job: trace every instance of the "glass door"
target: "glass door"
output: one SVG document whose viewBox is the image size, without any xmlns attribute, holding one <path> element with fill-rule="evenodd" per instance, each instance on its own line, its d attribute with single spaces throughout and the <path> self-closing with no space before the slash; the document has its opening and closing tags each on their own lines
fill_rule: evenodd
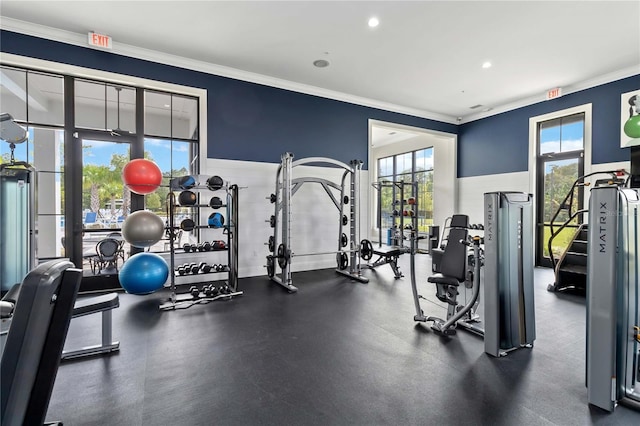
<svg viewBox="0 0 640 426">
<path fill-rule="evenodd" d="M 85 135 L 81 133 L 78 138 L 82 146 L 82 196 L 80 204 L 82 221 L 82 258 L 83 272 L 82 291 L 100 290 L 119 287 L 117 275 L 124 262 L 130 254 L 131 248 L 122 238 L 121 228 L 124 220 L 131 211 L 132 194 L 124 185 L 121 178 L 122 169 L 130 161 L 131 141 L 120 136 L 115 140 L 97 135 Z"/>
<path fill-rule="evenodd" d="M 570 190 L 573 184 L 583 173 L 583 161 L 581 153 L 577 158 L 573 152 L 568 155 L 548 155 L 540 158 L 538 164 L 539 176 L 538 193 L 538 200 L 542 200 L 542 203 L 538 203 L 538 232 L 537 265 L 551 266 L 548 243 L 551 236 L 551 220 Z M 581 214 L 570 221 L 568 226 L 564 229 L 553 239 L 551 249 L 556 260 L 560 258 L 570 243 L 581 221 Z M 567 209 L 562 209 L 554 222 L 554 231 L 558 229 L 569 218 Z M 582 191 L 580 190 L 573 199 L 572 211 L 578 211 L 582 203 Z"/>
</svg>

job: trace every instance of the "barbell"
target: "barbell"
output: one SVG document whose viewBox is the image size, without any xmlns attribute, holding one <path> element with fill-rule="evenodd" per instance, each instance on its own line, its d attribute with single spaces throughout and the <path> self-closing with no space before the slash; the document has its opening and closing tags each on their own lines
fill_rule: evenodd
<svg viewBox="0 0 640 426">
<path fill-rule="evenodd" d="M 353 252 L 360 253 L 361 258 L 366 261 L 370 260 L 373 255 L 373 246 L 370 240 L 366 239 L 362 239 L 359 249 L 322 252 L 304 253 L 293 253 L 287 248 L 285 244 L 280 244 L 277 249 L 276 254 L 267 256 L 267 265 L 268 271 L 274 259 L 276 259 L 279 265 L 283 270 L 289 263 L 292 257 L 297 257 L 323 255 L 336 254 L 337 261 L 339 269 L 345 269 L 346 266 L 343 267 L 345 257 L 348 265 L 348 254 Z"/>
</svg>

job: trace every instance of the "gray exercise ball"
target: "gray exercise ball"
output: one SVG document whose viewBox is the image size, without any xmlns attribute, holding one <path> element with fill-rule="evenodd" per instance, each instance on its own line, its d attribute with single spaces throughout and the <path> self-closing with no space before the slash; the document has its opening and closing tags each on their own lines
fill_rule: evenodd
<svg viewBox="0 0 640 426">
<path fill-rule="evenodd" d="M 152 246 L 162 238 L 165 228 L 163 221 L 158 215 L 146 210 L 142 210 L 131 213 L 125 220 L 122 226 L 122 233 L 124 240 L 133 246 L 140 248 L 144 248 Z"/>
</svg>

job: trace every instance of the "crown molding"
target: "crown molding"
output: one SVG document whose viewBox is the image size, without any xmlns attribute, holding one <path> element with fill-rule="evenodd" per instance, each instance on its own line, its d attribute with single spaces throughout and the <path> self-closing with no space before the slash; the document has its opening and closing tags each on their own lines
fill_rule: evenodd
<svg viewBox="0 0 640 426">
<path fill-rule="evenodd" d="M 640 67 L 636 65 L 619 70 L 566 86 L 562 86 L 562 96 L 567 95 L 632 76 L 640 74 Z M 546 101 L 546 93 L 542 93 L 499 106 L 487 112 L 482 112 L 463 117 L 459 124 L 463 124 L 527 106 Z"/>
<path fill-rule="evenodd" d="M 263 85 L 364 106 L 452 124 L 459 124 L 455 117 L 358 96 L 282 79 L 197 60 L 164 53 L 122 43 L 113 40 L 113 48 L 108 52 L 115 54 L 203 72 L 210 74 Z M 0 16 L 0 28 L 6 30 L 90 49 L 87 43 L 87 34 L 81 34 L 37 24 Z"/>
</svg>

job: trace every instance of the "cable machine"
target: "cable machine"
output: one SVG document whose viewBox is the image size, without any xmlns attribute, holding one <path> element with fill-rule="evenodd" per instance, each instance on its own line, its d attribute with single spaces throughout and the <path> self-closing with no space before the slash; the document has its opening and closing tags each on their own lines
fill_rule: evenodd
<svg viewBox="0 0 640 426">
<path fill-rule="evenodd" d="M 28 272 L 34 268 L 37 263 L 36 246 L 35 202 L 36 172 L 35 168 L 25 161 L 16 161 L 14 157 L 15 144 L 24 143 L 28 137 L 26 130 L 17 124 L 10 115 L 5 113 L 0 116 L 0 139 L 10 143 L 11 154 L 9 163 L 0 164 L 0 280 L 2 292 L 6 292 L 14 285 L 21 282 Z"/>
<path fill-rule="evenodd" d="M 587 346 L 586 381 L 589 403 L 608 411 L 613 411 L 618 400 L 640 410 L 640 307 L 638 256 L 640 251 L 640 190 L 623 188 L 612 181 L 608 184 L 591 189 L 589 212 L 587 290 Z"/>
<path fill-rule="evenodd" d="M 267 272 L 270 279 L 286 288 L 290 292 L 296 292 L 298 288 L 292 285 L 291 266 L 291 259 L 296 256 L 303 256 L 336 254 L 337 272 L 352 279 L 365 283 L 369 280 L 361 274 L 360 256 L 363 252 L 367 253 L 371 245 L 369 240 L 360 241 L 359 228 L 360 207 L 359 202 L 361 160 L 352 160 L 349 165 L 333 159 L 321 157 L 311 157 L 293 161 L 294 155 L 287 152 L 282 155 L 276 176 L 276 191 L 267 198 L 274 204 L 274 213 L 268 222 L 273 229 L 273 234 L 267 243 L 270 253 L 267 257 Z M 337 251 L 316 253 L 296 253 L 292 251 L 291 236 L 291 197 L 306 183 L 316 183 L 321 185 L 339 212 L 339 226 L 337 242 Z M 292 178 L 292 168 L 302 165 L 319 163 L 333 165 L 344 169 L 340 184 L 318 177 L 306 177 Z M 332 188 L 340 193 L 339 199 L 335 197 Z M 276 274 L 276 261 L 281 270 L 280 274 Z M 344 211 L 347 204 L 349 205 L 349 217 Z M 349 226 L 349 237 L 342 229 Z M 347 190 L 347 180 L 349 176 L 349 186 Z"/>
</svg>

